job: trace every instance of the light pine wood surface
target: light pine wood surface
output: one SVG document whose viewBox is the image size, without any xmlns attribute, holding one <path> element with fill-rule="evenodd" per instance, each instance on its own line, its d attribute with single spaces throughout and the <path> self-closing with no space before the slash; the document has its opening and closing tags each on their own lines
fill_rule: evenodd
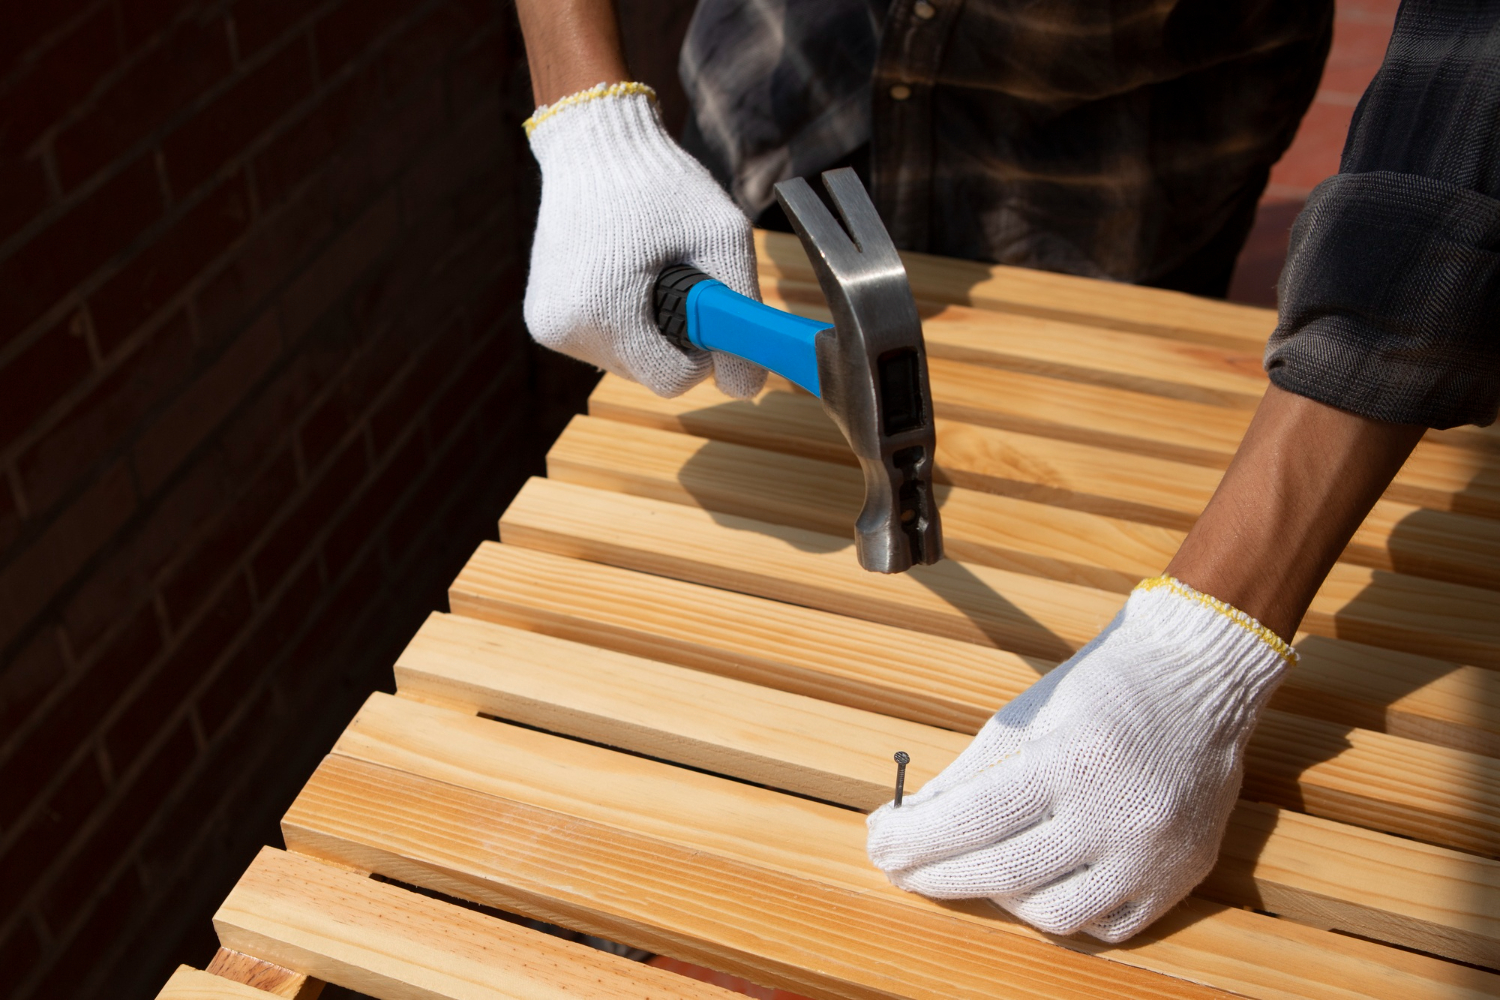
<svg viewBox="0 0 1500 1000">
<path fill-rule="evenodd" d="M 892 578 L 858 570 L 850 538 L 861 486 L 849 448 L 816 399 L 776 376 L 755 401 L 730 401 L 707 384 L 670 401 L 609 375 L 548 454 L 547 478 L 530 480 L 449 588 L 450 613 L 433 613 L 394 664 L 397 695 L 372 694 L 284 815 L 282 848 L 263 849 L 214 918 L 222 947 L 205 973 L 180 968 L 161 993 L 176 1000 L 280 996 L 312 1000 L 326 981 L 386 1000 L 540 1000 L 562 996 L 710 998 L 734 993 L 531 929 L 535 919 L 820 1000 L 879 998 L 1474 1000 L 1500 993 L 1500 757 L 1500 432 L 1488 427 L 1429 432 L 1341 557 L 1295 639 L 1301 657 L 1249 743 L 1244 785 L 1213 873 L 1180 905 L 1124 946 L 1044 935 L 982 900 L 940 903 L 895 889 L 864 857 L 864 812 L 890 798 L 894 750 L 911 753 L 907 788 L 916 789 L 959 752 L 988 716 L 1099 632 L 1140 578 L 1160 573 L 1216 486 L 1267 383 L 1260 362 L 1274 313 L 1170 292 L 904 254 L 928 344 L 938 444 L 937 477 L 948 559 Z M 829 315 L 795 237 L 756 234 L 765 300 L 808 316 Z"/>
<path fill-rule="evenodd" d="M 395 665 L 398 693 L 434 696 L 493 716 L 867 810 L 889 801 L 892 748 L 909 752 L 908 789 L 914 791 L 961 752 L 968 736 L 767 687 L 460 616 L 434 615 L 424 625 Z M 1225 844 L 1226 867 L 1211 880 L 1210 891 L 1223 902 L 1262 909 L 1273 899 L 1275 913 L 1480 964 L 1500 965 L 1500 914 L 1484 913 L 1474 903 L 1500 892 L 1500 863 L 1270 807 L 1246 803 L 1236 812 Z"/>
</svg>

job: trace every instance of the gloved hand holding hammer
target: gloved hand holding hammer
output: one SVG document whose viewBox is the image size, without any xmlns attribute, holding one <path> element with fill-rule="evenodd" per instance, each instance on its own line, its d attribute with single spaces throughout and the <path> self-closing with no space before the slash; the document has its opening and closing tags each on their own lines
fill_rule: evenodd
<svg viewBox="0 0 1500 1000">
<path fill-rule="evenodd" d="M 753 397 L 765 383 L 765 369 L 721 352 L 681 351 L 663 339 L 651 317 L 651 290 L 666 264 L 690 263 L 743 295 L 760 298 L 750 223 L 704 167 L 682 150 L 663 128 L 651 88 L 627 81 L 609 4 L 591 2 L 518 5 L 533 55 L 531 66 L 539 107 L 525 126 L 542 172 L 541 203 L 524 306 L 525 321 L 534 338 L 544 345 L 640 383 L 663 396 L 678 396 L 713 373 L 718 388 L 734 397 Z M 593 58 L 548 60 L 547 54 L 564 50 L 561 35 Z"/>
</svg>

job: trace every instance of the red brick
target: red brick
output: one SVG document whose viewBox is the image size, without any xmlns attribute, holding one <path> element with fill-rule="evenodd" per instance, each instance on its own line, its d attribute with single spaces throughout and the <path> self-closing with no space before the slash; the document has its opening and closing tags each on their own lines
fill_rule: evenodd
<svg viewBox="0 0 1500 1000">
<path fill-rule="evenodd" d="M 104 801 L 106 788 L 93 755 L 84 755 L 0 858 L 0 912 L 13 913 L 36 882 L 53 864 L 84 823 Z"/>
<path fill-rule="evenodd" d="M 141 751 L 179 707 L 185 704 L 199 681 L 212 673 L 215 663 L 244 628 L 252 613 L 252 603 L 248 585 L 241 576 L 231 582 L 226 591 L 165 660 L 148 683 L 111 725 L 103 740 L 115 773 L 124 773 L 135 763 Z"/>
<path fill-rule="evenodd" d="M 0 561 L 3 561 L 4 553 L 21 534 L 22 518 L 15 499 L 14 492 L 6 476 L 0 473 Z"/>
<path fill-rule="evenodd" d="M 186 458 L 251 391 L 271 369 L 280 357 L 281 346 L 279 329 L 273 314 L 268 314 L 251 327 L 189 385 L 143 433 L 134 448 L 134 461 L 141 490 L 149 496 L 175 471 Z"/>
<path fill-rule="evenodd" d="M 9 935 L 0 941 L 0 967 L 4 967 L 11 982 L 25 982 L 38 965 L 42 952 L 41 941 L 30 920 L 23 917 L 14 923 Z"/>
<path fill-rule="evenodd" d="M 293 31 L 298 30 L 314 5 L 302 0 L 238 0 L 229 13 L 234 23 L 239 50 L 242 59 L 248 59 L 270 44 L 281 40 Z"/>
<path fill-rule="evenodd" d="M 161 214 L 162 205 L 155 171 L 148 157 L 135 161 L 0 264 L 0 328 L 3 339 L 24 328 L 124 248 Z"/>
<path fill-rule="evenodd" d="M 195 301 L 200 333 L 206 343 L 217 343 L 237 333 L 249 320 L 263 311 L 265 298 L 300 265 L 309 253 L 332 232 L 336 223 L 332 197 L 327 184 L 321 181 L 308 186 L 270 218 L 261 221 L 233 257 L 205 282 Z"/>
<path fill-rule="evenodd" d="M 258 593 L 266 593 L 282 580 L 291 567 L 309 551 L 316 536 L 332 523 L 333 516 L 364 478 L 367 465 L 362 442 L 355 440 L 345 447 L 340 455 L 334 458 L 321 479 L 311 488 L 291 514 L 283 521 L 255 555 L 252 566 Z"/>
<path fill-rule="evenodd" d="M 443 344 L 439 343 L 428 348 L 370 419 L 372 441 L 377 453 L 388 450 L 407 430 L 427 407 L 452 369 L 452 356 L 445 353 Z M 456 329 L 450 325 L 449 334 Z"/>
<path fill-rule="evenodd" d="M 161 648 L 161 637 L 152 608 L 146 607 L 125 624 L 111 644 L 70 690 L 38 723 L 6 760 L 0 761 L 0 786 L 7 790 L 0 798 L 0 830 L 8 830 L 22 811 L 34 801 L 37 793 L 84 742 L 92 737 L 105 713 L 115 704 L 120 694 Z"/>
<path fill-rule="evenodd" d="M 0 746 L 16 731 L 22 723 L 65 679 L 66 669 L 56 638 L 51 629 L 45 629 L 10 661 L 0 666 L 0 735 Z"/>
<path fill-rule="evenodd" d="M 304 461 L 309 468 L 318 467 L 341 442 L 353 426 L 357 413 L 355 400 L 344 384 L 335 387 L 328 397 L 304 422 L 297 432 Z"/>
<path fill-rule="evenodd" d="M 434 10 L 398 35 L 382 50 L 380 58 L 391 93 L 399 94 L 412 84 L 433 74 L 452 59 L 461 48 L 484 29 L 498 11 L 488 4 L 478 8 L 455 4 L 447 4 Z"/>
<path fill-rule="evenodd" d="M 338 678 L 342 671 L 336 660 L 343 647 L 353 641 L 367 641 L 366 630 L 361 628 L 363 619 L 379 612 L 377 600 L 383 580 L 375 559 L 367 556 L 361 564 L 353 568 L 318 615 L 301 642 L 277 669 L 276 686 L 295 711 L 306 702 L 307 696 L 323 682 Z"/>
<path fill-rule="evenodd" d="M 1353 97 L 1361 95 L 1381 65 L 1392 33 L 1392 23 L 1345 17 L 1338 17 L 1335 21 L 1332 45 L 1320 85 L 1320 90 L 1340 92 Z"/>
<path fill-rule="evenodd" d="M 98 290 L 89 299 L 99 350 L 107 357 L 139 327 L 159 311 L 247 230 L 250 220 L 250 200 L 247 179 L 238 174 L 222 184 L 181 217 Z"/>
<path fill-rule="evenodd" d="M 56 137 L 53 145 L 64 190 L 71 190 L 166 125 L 204 93 L 230 75 L 233 65 L 223 21 L 202 23 L 194 19 L 178 25 L 161 43 L 134 65 L 91 104 L 90 110 Z M 180 198 L 186 189 L 176 191 Z"/>
<path fill-rule="evenodd" d="M 61 617 L 75 655 L 84 656 L 118 618 L 135 607 L 143 594 L 149 593 L 159 572 L 180 549 L 184 542 L 229 505 L 230 499 L 219 462 L 203 462 L 193 468 L 150 508 L 145 516 L 117 535 L 110 551 L 91 567 L 88 576 L 69 598 Z"/>
<path fill-rule="evenodd" d="M 0 370 L 0 451 L 4 451 L 45 412 L 65 395 L 82 383 L 93 369 L 87 344 L 72 328 L 72 324 L 65 320 L 41 335 L 33 344 Z"/>
<path fill-rule="evenodd" d="M 175 628 L 195 611 L 224 578 L 236 570 L 239 559 L 255 542 L 270 519 L 285 506 L 297 487 L 295 466 L 289 451 L 282 453 L 248 489 L 188 556 L 180 562 L 160 587 L 170 626 Z"/>
<path fill-rule="evenodd" d="M 361 130 L 330 162 L 325 176 L 335 197 L 335 205 L 340 214 L 346 217 L 361 211 L 368 202 L 387 186 L 403 166 L 415 158 L 431 141 L 441 128 L 445 119 L 445 107 L 441 81 L 434 80 L 428 85 L 418 88 L 410 98 L 394 104 L 383 115 L 378 127 Z"/>
<path fill-rule="evenodd" d="M 465 108 L 504 89 L 507 78 L 518 68 L 510 50 L 511 44 L 508 30 L 488 32 L 473 41 L 471 46 L 456 56 L 447 72 L 448 88 L 454 107 Z M 519 128 L 520 122 L 518 117 L 509 125 L 513 128 Z M 522 77 L 523 85 L 529 89 L 529 80 Z"/>
<path fill-rule="evenodd" d="M 75 404 L 57 424 L 23 453 L 17 464 L 30 509 L 43 512 L 57 503 L 98 461 L 115 448 L 141 418 L 176 390 L 191 372 L 194 347 L 187 320 L 180 315 L 149 338 L 112 373 Z"/>
<path fill-rule="evenodd" d="M 435 434 L 441 434 L 450 428 L 458 426 L 483 398 L 498 390 L 513 395 L 519 386 L 524 368 L 523 357 L 514 338 L 492 335 L 483 342 L 478 352 L 465 361 L 458 379 L 440 393 L 433 406 L 430 422 Z"/>
<path fill-rule="evenodd" d="M 0 190 L 6 191 L 6 197 L 0 200 L 0 241 L 7 239 L 40 214 L 48 204 L 48 196 L 44 174 L 39 159 L 0 154 Z"/>
<path fill-rule="evenodd" d="M 292 44 L 234 85 L 167 138 L 164 147 L 168 176 L 174 191 L 180 195 L 195 188 L 229 159 L 241 153 L 311 91 L 312 70 L 305 46 Z"/>
<path fill-rule="evenodd" d="M 181 0 L 122 0 L 119 4 L 121 26 L 127 50 L 132 51 L 148 40 L 189 7 Z M 222 20 L 215 18 L 213 22 L 222 33 L 224 29 Z"/>
<path fill-rule="evenodd" d="M 96 10 L 77 25 L 10 81 L 0 99 L 0 156 L 14 156 L 30 147 L 41 134 L 55 125 L 85 97 L 121 61 L 111 8 L 101 4 Z M 0 40 L 9 35 L 11 14 L 20 5 L 6 4 L 6 28 L 0 31 Z M 26 4 L 35 7 L 46 8 L 49 4 Z"/>
<path fill-rule="evenodd" d="M 43 48 L 42 40 L 56 31 L 90 4 L 90 0 L 56 0 L 43 4 L 19 4 L 6 7 L 5 31 L 0 33 L 0 66 L 5 73 L 29 51 L 34 55 Z"/>
<path fill-rule="evenodd" d="M 339 377 L 348 363 L 353 345 L 335 338 L 312 337 L 305 340 L 288 365 L 275 374 L 267 385 L 230 418 L 219 439 L 219 446 L 225 456 L 231 476 L 238 482 L 247 481 L 258 473 L 261 464 L 292 443 L 294 428 L 314 398 Z"/>
<path fill-rule="evenodd" d="M 395 196 L 391 195 L 377 202 L 324 249 L 281 295 L 281 313 L 288 340 L 295 340 L 308 330 L 336 301 L 350 290 L 379 257 L 390 251 L 396 243 L 399 232 L 399 210 Z"/>
<path fill-rule="evenodd" d="M 1344 142 L 1352 116 L 1353 107 L 1334 105 L 1316 99 L 1307 112 L 1291 145 L 1271 171 L 1270 184 L 1306 193 L 1327 177 L 1337 172 Z"/>
<path fill-rule="evenodd" d="M 116 940 L 145 902 L 144 893 L 133 871 L 127 868 L 113 883 L 104 889 L 88 918 L 73 936 L 63 952 L 52 961 L 50 973 L 31 996 L 38 997 L 55 997 L 74 996 L 85 978 L 98 975 L 100 971 L 98 966 L 100 942 Z"/>
<path fill-rule="evenodd" d="M 185 721 L 178 724 L 130 783 L 116 797 L 102 823 L 94 829 L 63 870 L 42 893 L 40 909 L 48 925 L 55 933 L 67 927 L 97 891 L 99 885 L 120 861 L 195 760 L 197 749 L 190 729 Z"/>
<path fill-rule="evenodd" d="M 445 202 L 455 193 L 478 178 L 493 174 L 497 166 L 509 153 L 501 131 L 503 125 L 497 100 L 490 100 L 476 113 L 469 115 L 459 127 L 431 145 L 424 154 L 400 179 L 404 207 L 408 218 L 420 217 Z M 492 187 L 489 200 L 494 202 Z"/>
<path fill-rule="evenodd" d="M 374 122 L 376 128 L 385 128 L 382 89 L 378 70 L 372 66 L 349 76 L 311 108 L 307 114 L 276 137 L 257 158 L 255 168 L 258 194 L 263 208 L 277 205 L 313 173 L 325 165 L 333 153 L 346 143 L 357 130 Z"/>
<path fill-rule="evenodd" d="M 336 577 L 378 538 L 377 528 L 396 508 L 402 496 L 412 490 L 420 477 L 426 464 L 426 445 L 422 435 L 418 433 L 412 435 L 358 497 L 352 507 L 344 513 L 324 544 L 323 550 L 330 577 Z"/>
<path fill-rule="evenodd" d="M 116 464 L 107 470 L 38 538 L 0 569 L 0 648 L 7 644 L 134 512 L 136 499 L 124 465 Z"/>
<path fill-rule="evenodd" d="M 292 580 L 270 609 L 254 627 L 250 635 L 200 695 L 197 704 L 198 716 L 204 731 L 211 741 L 220 738 L 222 728 L 233 714 L 269 677 L 272 666 L 307 621 L 322 595 L 322 587 L 316 565 L 309 563 Z M 250 725 L 264 725 L 264 719 L 255 719 Z"/>
<path fill-rule="evenodd" d="M 320 68 L 325 75 L 330 77 L 347 62 L 363 54 L 379 36 L 388 31 L 400 20 L 421 5 L 419 0 L 363 0 L 357 3 L 345 3 L 318 21 L 314 29 Z"/>
</svg>

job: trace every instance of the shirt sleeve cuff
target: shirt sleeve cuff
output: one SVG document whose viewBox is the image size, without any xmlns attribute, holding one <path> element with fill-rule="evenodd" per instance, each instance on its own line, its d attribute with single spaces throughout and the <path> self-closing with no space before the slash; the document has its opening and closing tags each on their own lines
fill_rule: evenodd
<svg viewBox="0 0 1500 1000">
<path fill-rule="evenodd" d="M 1279 287 L 1280 321 L 1267 347 L 1264 366 L 1280 388 L 1374 419 L 1439 427 L 1492 423 L 1500 400 L 1500 201 L 1449 183 L 1417 175 L 1381 171 L 1336 175 L 1318 185 L 1292 230 L 1290 249 Z"/>
</svg>

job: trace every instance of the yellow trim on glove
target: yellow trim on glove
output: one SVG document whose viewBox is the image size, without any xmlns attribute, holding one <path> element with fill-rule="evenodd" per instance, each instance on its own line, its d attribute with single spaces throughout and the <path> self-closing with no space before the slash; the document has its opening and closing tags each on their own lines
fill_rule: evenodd
<svg viewBox="0 0 1500 1000">
<path fill-rule="evenodd" d="M 1295 665 L 1298 657 L 1292 646 L 1253 617 L 1229 604 L 1193 588 L 1173 577 L 1163 575 L 1141 581 L 1135 589 L 1142 591 L 1150 591 L 1164 588 L 1179 596 L 1192 600 L 1219 613 L 1263 641 L 1290 665 Z"/>
<path fill-rule="evenodd" d="M 522 123 L 528 139 L 540 124 L 568 107 L 607 97 L 619 97 L 643 94 L 654 104 L 657 100 L 657 95 L 653 88 L 645 84 L 636 82 L 623 82 L 610 84 L 601 83 L 591 88 L 561 98 L 552 104 L 539 106 L 530 117 Z"/>
</svg>

